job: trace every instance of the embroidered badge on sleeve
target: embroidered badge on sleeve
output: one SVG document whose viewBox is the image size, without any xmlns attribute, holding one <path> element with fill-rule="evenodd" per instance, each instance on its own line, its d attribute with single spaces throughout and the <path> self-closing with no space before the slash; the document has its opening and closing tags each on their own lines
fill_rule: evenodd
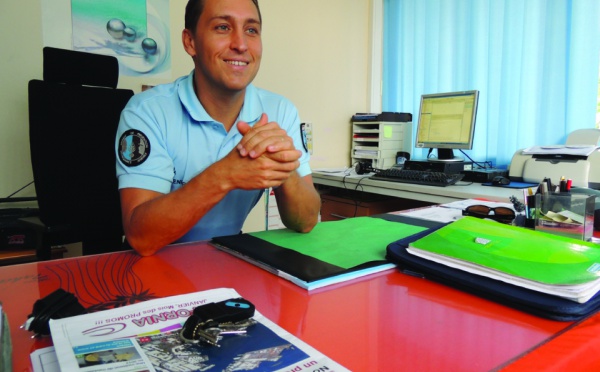
<svg viewBox="0 0 600 372">
<path fill-rule="evenodd" d="M 133 167 L 142 164 L 148 157 L 150 153 L 150 144 L 146 135 L 139 130 L 131 129 L 122 134 L 119 141 L 120 146 L 118 152 L 120 161 L 125 165 Z"/>
</svg>

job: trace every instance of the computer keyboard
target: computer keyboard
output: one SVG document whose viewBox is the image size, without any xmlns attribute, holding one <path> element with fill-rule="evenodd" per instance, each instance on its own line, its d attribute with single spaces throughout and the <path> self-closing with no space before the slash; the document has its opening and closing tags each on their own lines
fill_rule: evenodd
<svg viewBox="0 0 600 372">
<path fill-rule="evenodd" d="M 407 183 L 445 187 L 454 184 L 462 179 L 465 175 L 458 173 L 449 173 L 430 171 L 408 170 L 396 168 L 389 168 L 391 169 L 378 170 L 375 175 L 371 176 L 370 179 L 396 182 L 403 183 Z"/>
</svg>

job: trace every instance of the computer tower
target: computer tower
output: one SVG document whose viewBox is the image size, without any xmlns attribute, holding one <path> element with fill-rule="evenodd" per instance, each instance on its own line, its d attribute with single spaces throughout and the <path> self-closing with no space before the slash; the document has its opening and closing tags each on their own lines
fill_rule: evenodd
<svg viewBox="0 0 600 372">
<path fill-rule="evenodd" d="M 438 161 L 416 160 L 409 160 L 404 163 L 404 169 L 409 170 L 440 172 L 452 174 L 455 173 L 460 173 L 466 170 L 472 169 L 472 162 L 446 162 Z"/>
</svg>

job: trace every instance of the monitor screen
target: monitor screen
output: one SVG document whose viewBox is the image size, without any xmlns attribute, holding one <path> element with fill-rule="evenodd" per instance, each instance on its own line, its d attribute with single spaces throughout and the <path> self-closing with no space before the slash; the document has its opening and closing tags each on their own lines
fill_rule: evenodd
<svg viewBox="0 0 600 372">
<path fill-rule="evenodd" d="M 424 148 L 437 149 L 437 160 L 444 161 L 463 161 L 463 158 L 454 156 L 453 149 L 472 149 L 479 92 L 477 90 L 423 95 L 421 99 L 415 148 Z"/>
</svg>

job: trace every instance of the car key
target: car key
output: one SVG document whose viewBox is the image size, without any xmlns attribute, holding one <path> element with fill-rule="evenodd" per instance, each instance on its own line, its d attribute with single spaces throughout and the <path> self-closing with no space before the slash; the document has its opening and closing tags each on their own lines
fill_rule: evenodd
<svg viewBox="0 0 600 372">
<path fill-rule="evenodd" d="M 235 333 L 230 328 L 241 327 L 253 324 L 248 322 L 255 312 L 255 308 L 253 304 L 242 298 L 236 298 L 214 303 L 210 303 L 194 308 L 193 313 L 185 322 L 180 333 L 181 338 L 186 342 L 197 343 L 201 341 L 213 345 L 218 346 L 218 337 L 220 333 Z"/>
</svg>

